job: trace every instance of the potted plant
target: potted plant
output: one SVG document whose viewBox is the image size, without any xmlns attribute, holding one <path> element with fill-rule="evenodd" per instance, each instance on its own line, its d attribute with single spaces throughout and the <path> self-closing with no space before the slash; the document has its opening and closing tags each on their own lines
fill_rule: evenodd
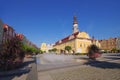
<svg viewBox="0 0 120 80">
<path fill-rule="evenodd" d="M 95 45 L 93 44 L 89 46 L 88 49 L 88 55 L 89 59 L 96 60 L 96 58 L 100 57 L 101 56 L 100 49 Z"/>
</svg>

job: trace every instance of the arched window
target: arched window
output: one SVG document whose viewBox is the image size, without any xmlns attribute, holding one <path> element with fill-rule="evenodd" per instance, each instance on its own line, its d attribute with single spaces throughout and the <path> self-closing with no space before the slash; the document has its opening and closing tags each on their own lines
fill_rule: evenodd
<svg viewBox="0 0 120 80">
<path fill-rule="evenodd" d="M 80 44 L 80 47 L 82 47 L 82 44 Z"/>
<path fill-rule="evenodd" d="M 84 45 L 84 49 L 86 47 L 85 43 Z"/>
</svg>

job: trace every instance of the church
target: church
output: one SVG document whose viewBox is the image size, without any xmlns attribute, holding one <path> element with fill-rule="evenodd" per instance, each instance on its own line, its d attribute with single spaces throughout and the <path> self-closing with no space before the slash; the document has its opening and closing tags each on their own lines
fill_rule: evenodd
<svg viewBox="0 0 120 80">
<path fill-rule="evenodd" d="M 53 47 L 54 48 L 58 49 L 57 50 L 56 54 L 57 53 L 59 54 L 62 53 L 70 54 L 79 53 L 87 53 L 88 51 L 88 47 L 92 44 L 93 40 L 90 38 L 89 34 L 85 32 L 79 31 L 78 24 L 76 16 L 74 16 L 73 19 L 73 30 L 72 34 L 64 38 L 57 41 Z M 65 50 L 65 48 L 66 46 L 70 46 L 71 48 L 71 50 L 69 52 Z M 100 47 L 100 43 L 99 45 L 98 40 L 96 44 L 95 42 L 96 40 L 94 40 L 94 45 L 95 44 L 99 47 Z"/>
</svg>

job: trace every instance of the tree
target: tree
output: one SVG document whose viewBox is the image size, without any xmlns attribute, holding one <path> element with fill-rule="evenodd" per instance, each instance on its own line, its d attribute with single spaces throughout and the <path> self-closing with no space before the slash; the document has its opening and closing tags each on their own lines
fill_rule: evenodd
<svg viewBox="0 0 120 80">
<path fill-rule="evenodd" d="M 39 53 L 42 54 L 44 52 L 41 50 L 39 50 Z"/>
<path fill-rule="evenodd" d="M 113 53 L 117 52 L 117 48 L 114 48 L 110 51 L 113 52 L 115 52 Z"/>
<path fill-rule="evenodd" d="M 49 51 L 51 54 L 52 50 L 53 49 L 51 49 L 47 51 Z"/>
<path fill-rule="evenodd" d="M 55 48 L 53 48 L 52 51 L 55 52 L 58 50 Z"/>
<path fill-rule="evenodd" d="M 33 53 L 38 54 L 38 53 L 42 53 L 43 52 L 38 49 L 34 47 L 30 46 L 24 44 L 23 48 L 24 52 L 28 55 L 33 55 Z"/>
<path fill-rule="evenodd" d="M 68 52 L 72 49 L 71 46 L 65 46 L 65 50 L 69 51 Z"/>
</svg>

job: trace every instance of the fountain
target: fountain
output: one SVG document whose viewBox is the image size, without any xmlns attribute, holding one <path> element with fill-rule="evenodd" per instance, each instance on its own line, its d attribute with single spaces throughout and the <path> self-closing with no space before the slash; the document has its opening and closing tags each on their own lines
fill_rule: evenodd
<svg viewBox="0 0 120 80">
<path fill-rule="evenodd" d="M 37 55 L 37 59 L 36 57 L 37 61 L 36 59 L 37 65 L 38 72 L 39 71 L 50 70 L 55 69 L 67 67 L 77 66 L 81 65 L 87 61 L 83 59 L 80 59 L 85 56 L 80 57 L 82 56 L 69 55 L 59 54 L 60 55 L 56 54 L 50 53 L 52 54 L 48 53 L 50 54 L 46 53 L 44 54 Z"/>
<path fill-rule="evenodd" d="M 68 55 L 60 54 L 62 55 L 52 54 L 48 54 L 47 53 L 40 55 L 37 59 L 37 63 L 43 64 L 50 63 L 58 63 L 58 62 L 60 63 L 63 62 L 61 63 L 70 61 L 74 58 L 73 57 L 72 55 Z"/>
<path fill-rule="evenodd" d="M 79 62 L 79 63 L 84 60 L 81 59 L 79 58 L 76 58 L 72 55 L 67 55 L 61 54 L 59 55 L 51 53 L 53 54 L 48 53 L 50 54 L 46 53 L 44 54 L 40 54 L 42 55 L 37 56 L 37 61 L 36 59 L 38 65 L 39 64 L 52 64 L 65 63 L 72 63 Z"/>
</svg>

